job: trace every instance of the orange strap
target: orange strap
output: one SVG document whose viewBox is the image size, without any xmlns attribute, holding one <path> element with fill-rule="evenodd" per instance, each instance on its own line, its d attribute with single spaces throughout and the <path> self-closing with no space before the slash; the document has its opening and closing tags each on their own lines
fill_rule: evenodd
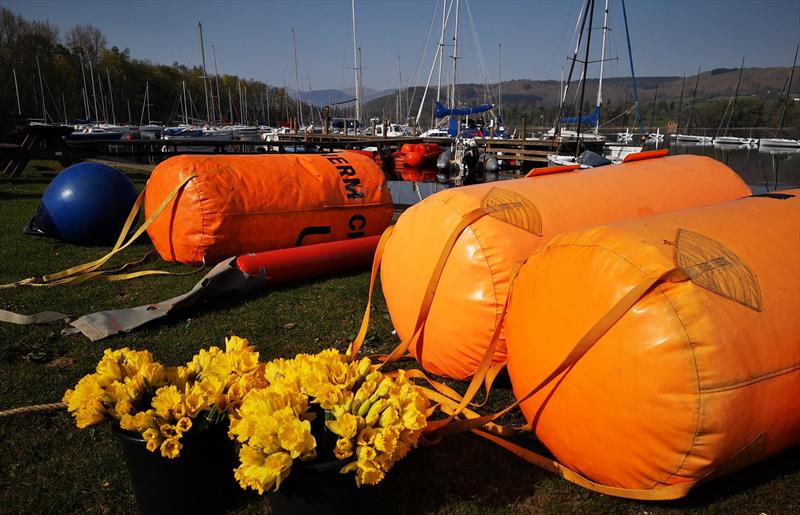
<svg viewBox="0 0 800 515">
<path fill-rule="evenodd" d="M 648 501 L 661 501 L 678 499 L 686 496 L 691 489 L 698 481 L 692 481 L 655 487 L 651 489 L 627 489 L 600 484 L 590 480 L 577 472 L 552 459 L 513 443 L 503 438 L 479 429 L 473 429 L 472 432 L 512 452 L 521 458 L 543 469 L 558 475 L 574 484 L 601 494 L 624 498 Z"/>
<path fill-rule="evenodd" d="M 572 366 L 590 350 L 595 343 L 657 283 L 666 281 L 673 282 L 688 280 L 688 276 L 681 269 L 673 268 L 656 277 L 647 276 L 616 303 L 597 323 L 588 330 L 557 367 L 535 387 L 506 408 L 494 414 L 470 419 L 461 419 L 442 427 L 435 427 L 430 437 L 437 439 L 468 430 L 479 428 L 488 422 L 492 422 L 505 415 L 531 397 Z"/>
<path fill-rule="evenodd" d="M 504 209 L 505 205 L 489 208 L 479 207 L 463 215 L 459 223 L 453 230 L 444 246 L 432 273 L 421 303 L 415 327 L 410 337 L 401 342 L 381 363 L 380 367 L 400 359 L 417 340 L 421 334 L 431 308 L 443 269 L 456 242 L 465 229 L 484 216 L 500 209 Z M 359 332 L 351 344 L 348 353 L 351 357 L 356 356 L 366 337 L 371 313 L 371 302 L 374 285 L 386 245 L 393 230 L 393 225 L 384 232 L 381 238 L 373 260 L 370 283 L 369 297 Z"/>
<path fill-rule="evenodd" d="M 482 437 L 494 442 L 533 464 L 558 475 L 569 481 L 591 490 L 608 495 L 643 500 L 668 500 L 684 497 L 697 481 L 661 486 L 650 489 L 628 489 L 608 486 L 593 482 L 575 471 L 552 459 L 546 457 L 499 437 L 513 433 L 513 429 L 495 424 L 495 420 L 506 414 L 539 391 L 557 377 L 578 362 L 599 339 L 653 287 L 660 282 L 676 282 L 690 279 L 682 270 L 673 267 L 656 278 L 647 277 L 634 287 L 621 299 L 584 335 L 563 360 L 560 365 L 528 393 L 506 408 L 492 415 L 481 416 L 465 407 L 468 400 L 468 394 L 456 405 L 454 400 L 426 389 L 426 396 L 439 403 L 440 408 L 451 415 L 446 420 L 430 422 L 425 431 L 425 441 L 435 442 L 444 437 L 469 430 Z M 463 414 L 466 418 L 452 421 L 457 414 Z"/>
</svg>

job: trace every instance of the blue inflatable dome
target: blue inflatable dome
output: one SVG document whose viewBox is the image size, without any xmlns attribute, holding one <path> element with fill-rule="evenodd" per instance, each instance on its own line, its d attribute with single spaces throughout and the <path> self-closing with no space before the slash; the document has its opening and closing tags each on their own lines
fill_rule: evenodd
<svg viewBox="0 0 800 515">
<path fill-rule="evenodd" d="M 65 242 L 85 245 L 111 243 L 116 240 L 138 195 L 136 188 L 128 177 L 117 169 L 102 164 L 89 162 L 76 164 L 67 168 L 57 175 L 47 188 L 41 200 L 38 210 L 25 229 L 25 233 L 49 236 Z"/>
</svg>

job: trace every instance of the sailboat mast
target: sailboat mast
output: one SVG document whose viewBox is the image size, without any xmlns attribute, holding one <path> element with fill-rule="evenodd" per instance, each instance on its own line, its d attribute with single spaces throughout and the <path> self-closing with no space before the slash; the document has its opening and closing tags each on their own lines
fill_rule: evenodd
<svg viewBox="0 0 800 515">
<path fill-rule="evenodd" d="M 686 130 L 688 134 L 688 132 L 691 126 L 691 122 L 693 117 L 693 113 L 695 104 L 697 90 L 699 85 L 700 67 L 698 67 L 698 72 L 697 74 L 695 86 L 693 91 L 691 104 L 690 109 L 690 113 L 686 125 Z"/>
<path fill-rule="evenodd" d="M 596 108 L 598 108 L 598 113 L 602 103 L 602 87 L 606 44 L 606 39 L 608 27 L 608 0 L 605 0 L 604 9 L 604 16 L 602 32 L 602 40 L 600 62 L 600 67 L 598 87 Z M 595 134 L 597 134 L 599 130 L 599 115 L 594 130 Z"/>
<path fill-rule="evenodd" d="M 202 24 L 198 21 L 199 33 L 200 35 L 201 53 L 203 76 L 204 91 L 205 95 L 206 111 L 206 122 L 208 125 L 211 121 L 211 113 L 209 101 L 209 97 L 207 81 L 207 75 L 205 58 L 203 36 Z"/>
<path fill-rule="evenodd" d="M 16 72 L 14 67 L 12 69 L 13 77 L 14 81 L 16 96 L 17 107 L 18 113 L 21 117 L 22 111 L 21 113 L 21 108 L 19 92 Z"/>
<path fill-rule="evenodd" d="M 265 84 L 266 100 L 266 109 L 265 107 L 266 115 L 266 122 L 267 126 L 270 126 L 270 105 L 269 88 L 267 84 Z"/>
<path fill-rule="evenodd" d="M 651 111 L 650 123 L 649 126 L 649 132 L 652 132 L 652 129 L 654 121 L 654 116 L 656 105 L 658 89 L 658 84 L 656 84 L 653 100 Z M 698 70 L 698 74 L 699 76 L 699 72 Z"/>
<path fill-rule="evenodd" d="M 81 52 L 80 57 L 81 70 L 83 81 L 83 98 L 86 117 L 86 121 L 87 120 L 91 119 L 91 111 L 89 106 L 88 95 L 88 91 L 86 81 L 85 73 L 83 63 L 83 57 Z"/>
<path fill-rule="evenodd" d="M 732 121 L 735 108 L 735 100 L 738 95 L 738 90 L 742 72 L 744 60 L 743 58 L 740 66 L 740 70 L 738 75 L 736 84 L 734 90 L 734 92 L 731 96 L 721 119 L 720 124 L 715 134 L 715 138 L 717 137 L 722 129 L 723 125 L 726 127 L 726 135 L 728 132 L 729 128 Z M 728 124 L 725 123 L 725 118 L 728 112 L 728 108 L 732 106 L 730 105 L 733 104 L 733 108 L 730 115 L 728 119 Z"/>
<path fill-rule="evenodd" d="M 502 58 L 502 47 L 501 42 L 498 42 L 498 119 L 502 121 Z"/>
<path fill-rule="evenodd" d="M 626 36 L 633 86 L 634 99 L 636 110 L 636 118 L 640 129 L 640 133 L 643 133 L 643 129 L 640 108 L 638 93 L 634 68 L 627 19 L 625 4 L 625 0 L 621 0 Z"/>
<path fill-rule="evenodd" d="M 360 60 L 358 54 L 358 50 L 356 32 L 355 0 L 351 0 L 352 14 L 352 28 L 353 40 L 354 62 L 354 78 L 356 101 L 356 113 L 355 115 L 360 125 L 362 115 L 361 110 L 361 90 L 359 69 L 360 67 Z"/>
<path fill-rule="evenodd" d="M 783 131 L 785 118 L 785 113 L 787 109 L 789 96 L 790 94 L 794 71 L 795 70 L 798 54 L 798 50 L 800 50 L 800 44 L 797 45 L 792 68 L 791 69 L 788 83 L 786 93 L 784 105 L 780 118 L 779 127 L 779 132 L 778 137 L 780 137 Z"/>
<path fill-rule="evenodd" d="M 291 28 L 293 48 L 294 54 L 294 61 L 296 84 L 296 106 L 297 116 L 299 119 L 300 126 L 304 126 L 303 115 L 301 108 L 300 86 L 299 81 L 298 65 L 296 44 L 295 33 L 294 28 Z"/>
<path fill-rule="evenodd" d="M 186 90 L 186 85 L 185 81 L 182 81 L 182 89 L 183 111 L 183 121 L 186 126 L 188 123 L 188 108 Z"/>
<path fill-rule="evenodd" d="M 457 53 L 458 49 L 459 21 L 460 0 L 456 0 L 456 9 L 453 41 L 454 41 L 453 55 L 452 80 L 451 108 L 455 108 L 457 104 L 456 98 L 457 70 L 457 61 L 458 57 Z"/>
<path fill-rule="evenodd" d="M 115 126 L 116 124 L 116 119 L 114 107 L 113 93 L 111 88 L 111 84 L 109 71 L 107 67 L 106 71 L 108 86 L 108 90 L 109 94 L 111 111 L 112 115 L 112 121 Z"/>
<path fill-rule="evenodd" d="M 146 86 L 146 97 L 147 101 L 146 105 L 147 109 L 147 113 L 148 125 L 151 125 L 152 121 L 150 109 L 150 104 L 151 106 L 149 95 L 149 82 L 147 82 Z"/>
<path fill-rule="evenodd" d="M 217 64 L 216 54 L 215 49 L 215 45 L 212 43 L 211 45 L 214 64 L 215 77 L 216 89 L 216 97 L 217 99 L 214 105 L 217 108 L 220 122 L 221 122 L 223 118 L 221 104 L 221 100 L 219 86 L 219 78 Z M 212 102 L 213 100 L 213 90 L 212 92 Z"/>
<path fill-rule="evenodd" d="M 91 59 L 87 59 L 89 65 L 90 71 L 89 75 L 91 80 L 95 117 L 95 122 L 99 121 L 99 113 L 97 105 L 97 97 L 95 87 L 94 76 L 93 71 L 93 67 Z"/>
<path fill-rule="evenodd" d="M 682 103 L 685 84 L 685 79 L 686 77 L 684 73 L 682 84 L 679 100 L 679 105 L 678 122 L 676 128 L 676 135 L 680 134 L 680 130 L 682 113 Z"/>
<path fill-rule="evenodd" d="M 398 73 L 398 85 L 396 107 L 396 119 L 399 123 L 401 117 L 402 101 L 401 97 L 402 85 L 402 80 L 400 60 L 400 56 L 398 53 L 397 57 Z"/>
<path fill-rule="evenodd" d="M 39 75 L 39 79 L 40 87 L 42 98 L 42 108 L 43 120 L 46 125 L 47 122 L 47 117 L 45 99 L 45 95 L 43 85 L 43 81 L 41 69 L 39 59 L 37 55 L 36 59 L 37 67 Z"/>
<path fill-rule="evenodd" d="M 148 103 L 149 91 L 149 81 L 146 81 L 146 87 L 143 104 L 141 113 L 140 117 L 140 121 L 139 126 L 143 125 L 144 114 Z"/>
<path fill-rule="evenodd" d="M 732 122 L 735 112 L 736 105 L 738 97 L 738 93 L 742 74 L 743 71 L 744 57 L 743 58 L 740 67 L 740 69 L 735 88 L 734 95 L 733 103 L 731 113 L 729 120 L 728 128 Z"/>
<path fill-rule="evenodd" d="M 594 5 L 594 0 L 590 0 L 589 5 L 589 28 L 587 36 L 584 57 L 583 79 L 581 83 L 581 89 L 578 110 L 577 135 L 576 148 L 576 157 L 578 157 L 580 153 L 581 141 L 581 127 L 583 106 L 589 59 L 589 53 L 593 21 Z"/>
<path fill-rule="evenodd" d="M 570 67 L 564 87 L 561 96 L 559 104 L 559 110 L 555 121 L 553 142 L 560 141 L 560 128 L 561 120 L 564 110 L 565 101 L 577 58 L 584 31 L 588 11 L 591 3 L 590 0 L 585 0 L 585 9 L 582 9 L 579 13 L 578 25 L 580 26 L 578 33 L 578 37 L 571 61 Z M 562 70 L 562 83 L 563 81 L 563 68 Z"/>
</svg>

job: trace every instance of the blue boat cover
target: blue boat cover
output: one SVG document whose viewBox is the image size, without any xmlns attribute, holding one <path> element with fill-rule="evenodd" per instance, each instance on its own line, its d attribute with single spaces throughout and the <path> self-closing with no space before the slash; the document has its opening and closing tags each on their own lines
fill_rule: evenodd
<svg viewBox="0 0 800 515">
<path fill-rule="evenodd" d="M 436 103 L 435 114 L 436 118 L 441 118 L 452 115 L 455 116 L 462 116 L 480 113 L 488 111 L 494 108 L 494 104 L 485 104 L 472 107 L 458 108 L 449 109 L 444 107 L 438 100 Z"/>
<path fill-rule="evenodd" d="M 580 121 L 581 124 L 585 124 L 589 126 L 593 126 L 597 125 L 600 115 L 600 106 L 597 106 L 592 113 L 583 116 L 565 117 L 561 119 L 561 123 L 568 124 L 576 124 Z"/>
</svg>

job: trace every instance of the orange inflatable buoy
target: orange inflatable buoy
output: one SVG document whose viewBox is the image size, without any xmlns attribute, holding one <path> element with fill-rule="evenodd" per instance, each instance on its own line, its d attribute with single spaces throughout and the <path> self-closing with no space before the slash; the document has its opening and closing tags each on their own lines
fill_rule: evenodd
<svg viewBox="0 0 800 515">
<path fill-rule="evenodd" d="M 748 197 L 712 206 L 662 214 L 560 235 L 528 259 L 514 282 L 505 325 L 509 372 L 516 397 L 523 398 L 537 386 L 544 386 L 520 405 L 538 437 L 562 464 L 600 484 L 637 491 L 682 486 L 728 473 L 800 443 L 800 189 Z"/>
<path fill-rule="evenodd" d="M 559 233 L 608 222 L 721 202 L 750 194 L 750 190 L 737 174 L 720 162 L 701 156 L 683 155 L 658 158 L 576 172 L 562 173 L 449 189 L 428 197 L 402 214 L 386 247 L 381 268 L 382 287 L 394 326 L 402 339 L 411 337 L 426 298 L 433 298 L 419 339 L 409 349 L 426 371 L 462 380 L 473 375 L 488 346 L 504 306 L 514 266 Z M 494 361 L 503 362 L 506 355 L 501 335 Z M 432 292 L 428 291 L 432 276 L 436 275 L 437 266 L 442 270 Z"/>
<path fill-rule="evenodd" d="M 147 185 L 144 206 L 146 215 L 150 216 L 174 188 L 191 175 L 196 174 L 146 231 L 162 259 L 190 264 L 211 263 L 236 255 L 380 234 L 391 223 L 392 201 L 383 173 L 371 158 L 352 152 L 326 154 L 286 154 L 209 156 L 187 155 L 173 157 L 158 165 L 153 171 Z"/>
</svg>

